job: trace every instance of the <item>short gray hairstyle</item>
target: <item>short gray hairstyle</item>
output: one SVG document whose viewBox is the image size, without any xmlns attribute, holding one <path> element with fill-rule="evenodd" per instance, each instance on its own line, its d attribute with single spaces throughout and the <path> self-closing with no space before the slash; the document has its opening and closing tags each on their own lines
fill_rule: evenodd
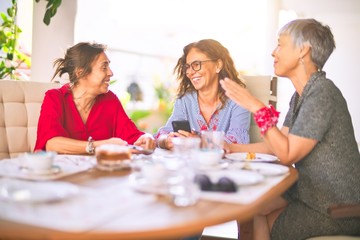
<svg viewBox="0 0 360 240">
<path fill-rule="evenodd" d="M 311 46 L 311 58 L 314 63 L 321 71 L 323 67 L 335 48 L 335 44 L 334 37 L 329 26 L 325 25 L 314 19 L 297 19 L 288 23 L 279 30 L 279 36 L 285 34 L 289 34 L 292 39 L 294 44 L 298 47 L 302 47 L 306 45 Z"/>
</svg>

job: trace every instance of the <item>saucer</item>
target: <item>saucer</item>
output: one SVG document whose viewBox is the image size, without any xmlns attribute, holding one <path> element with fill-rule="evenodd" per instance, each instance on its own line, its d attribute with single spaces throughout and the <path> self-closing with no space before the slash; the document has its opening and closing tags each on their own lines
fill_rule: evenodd
<svg viewBox="0 0 360 240">
<path fill-rule="evenodd" d="M 50 175 L 57 174 L 61 172 L 61 168 L 59 166 L 55 165 L 53 165 L 50 169 L 42 170 L 37 170 L 37 171 L 30 169 L 29 168 L 25 166 L 21 166 L 20 169 L 23 172 L 28 174 L 37 175 Z"/>
<path fill-rule="evenodd" d="M 131 161 L 129 160 L 122 160 L 120 161 L 102 161 L 100 164 L 99 162 L 94 166 L 98 169 L 104 171 L 113 171 L 117 170 L 130 169 L 131 167 Z"/>
</svg>

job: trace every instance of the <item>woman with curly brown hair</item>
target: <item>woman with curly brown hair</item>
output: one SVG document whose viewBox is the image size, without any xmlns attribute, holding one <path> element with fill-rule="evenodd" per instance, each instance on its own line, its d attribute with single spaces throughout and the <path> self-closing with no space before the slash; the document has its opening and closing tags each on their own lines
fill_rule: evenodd
<svg viewBox="0 0 360 240">
<path fill-rule="evenodd" d="M 250 113 L 228 98 L 225 94 L 219 83 L 220 79 L 227 77 L 232 78 L 240 87 L 245 87 L 245 84 L 240 80 L 233 61 L 228 50 L 217 41 L 212 39 L 204 39 L 197 42 L 191 43 L 184 47 L 183 54 L 179 59 L 174 70 L 180 83 L 178 89 L 173 112 L 165 126 L 159 129 L 155 136 L 157 138 L 159 147 L 167 149 L 172 149 L 172 137 L 185 137 L 194 136 L 195 132 L 199 132 L 203 130 L 216 130 L 225 132 L 225 142 L 230 143 L 248 143 L 249 139 Z M 184 131 L 174 132 L 171 123 L 176 120 L 188 120 L 193 131 L 189 132 Z"/>
</svg>

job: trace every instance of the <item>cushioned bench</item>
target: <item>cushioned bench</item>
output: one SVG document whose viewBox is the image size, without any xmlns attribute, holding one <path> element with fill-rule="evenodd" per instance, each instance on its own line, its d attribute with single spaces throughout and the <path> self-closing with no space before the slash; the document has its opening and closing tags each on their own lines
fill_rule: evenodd
<svg viewBox="0 0 360 240">
<path fill-rule="evenodd" d="M 12 158 L 22 153 L 32 151 L 34 147 L 36 139 L 37 124 L 40 112 L 41 105 L 46 91 L 51 88 L 56 88 L 61 85 L 57 83 L 32 82 L 28 81 L 6 80 L 0 80 L 0 159 L 8 158 Z"/>
</svg>

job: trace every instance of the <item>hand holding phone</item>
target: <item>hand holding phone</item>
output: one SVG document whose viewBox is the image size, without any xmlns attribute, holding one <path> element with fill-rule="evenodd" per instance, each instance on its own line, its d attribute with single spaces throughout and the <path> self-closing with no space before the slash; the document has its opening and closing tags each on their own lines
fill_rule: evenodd
<svg viewBox="0 0 360 240">
<path fill-rule="evenodd" d="M 191 132 L 190 124 L 189 121 L 185 120 L 177 120 L 179 121 L 174 121 L 172 122 L 173 130 L 174 132 L 178 132 L 179 130 L 183 130 L 189 132 Z"/>
</svg>

